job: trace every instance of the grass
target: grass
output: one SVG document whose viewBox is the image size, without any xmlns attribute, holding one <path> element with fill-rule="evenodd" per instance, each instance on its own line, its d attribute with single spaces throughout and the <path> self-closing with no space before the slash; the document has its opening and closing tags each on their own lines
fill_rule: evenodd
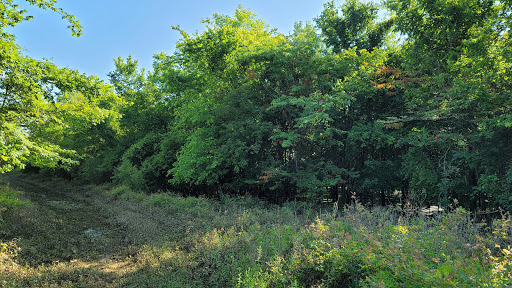
<svg viewBox="0 0 512 288">
<path fill-rule="evenodd" d="M 0 287 L 508 287 L 512 285 L 511 229 L 509 217 L 498 218 L 490 225 L 475 223 L 464 209 L 430 219 L 403 215 L 392 209 L 369 209 L 356 204 L 335 214 L 329 207 L 313 207 L 303 203 L 289 203 L 281 207 L 266 204 L 256 199 L 241 197 L 235 198 L 225 197 L 220 201 L 192 197 L 186 198 L 170 193 L 138 194 L 125 187 L 97 186 L 78 186 L 62 180 L 40 178 L 14 173 L 5 176 L 0 190 L 21 202 L 29 201 L 31 205 L 13 205 L 5 209 L 0 238 Z"/>
</svg>

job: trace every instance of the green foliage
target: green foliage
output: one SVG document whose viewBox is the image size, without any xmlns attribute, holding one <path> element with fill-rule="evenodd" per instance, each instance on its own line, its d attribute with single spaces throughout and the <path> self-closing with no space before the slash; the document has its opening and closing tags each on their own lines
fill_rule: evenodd
<svg viewBox="0 0 512 288">
<path fill-rule="evenodd" d="M 22 55 L 12 36 L 2 30 L 30 18 L 10 0 L 0 0 L 0 173 L 27 166 L 58 169 L 80 164 L 71 174 L 94 183 L 115 182 L 108 190 L 108 204 L 96 194 L 85 197 L 117 217 L 107 226 L 123 227 L 117 240 L 98 242 L 105 249 L 123 238 L 138 246 L 123 262 L 132 270 L 102 286 L 357 287 L 502 287 L 511 285 L 510 216 L 497 217 L 497 212 L 512 208 L 512 78 L 511 1 L 391 0 L 384 2 L 392 16 L 379 21 L 379 6 L 350 0 L 339 9 L 330 1 L 314 23 L 296 23 L 293 34 L 285 36 L 267 26 L 249 10 L 240 6 L 232 16 L 217 14 L 204 21 L 205 29 L 192 35 L 175 26 L 182 36 L 173 55 L 156 54 L 152 72 L 141 71 L 133 57 L 116 59 L 109 86 L 101 80 Z M 49 250 L 43 239 L 69 240 L 67 235 L 54 235 L 64 220 L 46 221 L 62 214 L 74 220 L 73 208 L 91 216 L 95 214 L 78 204 L 59 201 L 40 201 L 36 208 L 25 206 L 15 191 L 0 185 L 0 211 L 5 222 L 1 235 L 34 232 L 38 235 L 1 242 L 0 273 L 8 285 L 38 286 L 55 270 L 20 266 L 14 262 L 26 258 L 40 263 L 69 258 L 65 244 Z M 431 218 L 408 216 L 410 207 L 431 205 L 446 207 L 454 211 Z M 55 1 L 29 1 L 31 5 L 61 13 L 70 23 L 73 34 L 82 33 L 73 17 L 54 7 Z M 67 263 L 69 282 L 57 282 L 65 286 L 85 283 Z M 90 242 L 72 225 L 64 226 L 82 246 Z M 487 224 L 477 223 L 468 211 L 488 213 Z M 391 29 L 405 39 L 392 44 L 387 34 Z M 373 206 L 388 205 L 395 208 L 363 208 L 358 201 Z M 90 263 L 86 275 L 101 275 Z M 282 204 L 274 206 L 251 197 Z M 219 203 L 200 196 L 218 197 Z M 335 203 L 326 209 L 322 202 Z"/>
<path fill-rule="evenodd" d="M 2 186 L 2 190 L 0 196 L 0 206 L 2 211 L 9 209 L 25 206 L 26 204 L 27 203 L 18 199 L 18 193 L 15 192 L 9 189 L 8 187 Z"/>
<path fill-rule="evenodd" d="M 40 81 L 45 77 L 52 77 L 44 71 L 53 66 L 49 63 L 39 62 L 22 56 L 17 46 L 8 39 L 0 38 L 1 54 L 0 68 L 4 75 L 0 83 L 0 87 L 4 92 L 1 99 L 2 103 L 0 107 L 1 114 L 0 119 L 0 150 L 1 156 L 0 171 L 5 172 L 17 168 L 23 168 L 27 162 L 33 162 L 35 166 L 56 166 L 59 161 L 65 166 L 76 162 L 73 156 L 74 152 L 60 147 L 42 137 L 34 135 L 38 132 L 29 133 L 30 129 L 38 130 L 40 123 L 53 122 L 50 110 L 52 109 L 43 98 L 45 90 Z M 32 78 L 26 75 L 35 75 Z"/>
<path fill-rule="evenodd" d="M 496 11 L 492 1 L 453 1 L 449 0 L 433 1 L 415 1 L 403 0 L 396 1 L 393 0 L 385 2 L 387 7 L 396 14 L 395 22 L 396 30 L 407 35 L 411 42 L 410 45 L 405 45 L 406 51 L 415 55 L 408 57 L 414 65 L 419 65 L 416 69 L 424 67 L 429 67 L 426 69 L 436 69 L 438 73 L 442 73 L 445 68 L 453 61 L 456 61 L 461 50 L 461 46 L 469 37 L 469 32 L 473 27 L 477 27 L 486 22 L 492 15 Z"/>
<path fill-rule="evenodd" d="M 145 185 L 142 172 L 130 163 L 124 160 L 116 169 L 113 176 L 114 183 L 123 184 L 138 192 L 142 192 L 147 190 L 147 186 Z"/>
<path fill-rule="evenodd" d="M 350 203 L 355 195 L 364 203 L 385 205 L 399 202 L 420 205 L 447 205 L 453 201 L 472 209 L 506 208 L 510 206 L 507 180 L 511 151 L 507 144 L 510 137 L 510 63 L 508 3 L 431 3 L 399 1 L 385 2 L 393 16 L 383 20 L 377 20 L 379 6 L 352 1 L 345 3 L 339 11 L 332 2 L 326 4 L 322 13 L 315 21 L 322 34 L 318 35 L 311 24 L 296 23 L 294 31 L 288 38 L 270 29 L 249 10 L 239 7 L 232 16 L 216 14 L 205 22 L 206 30 L 191 35 L 176 27 L 183 37 L 173 55 L 159 54 L 155 56 L 154 72 L 139 71 L 133 58 L 115 60 L 116 70 L 110 74 L 111 82 L 124 100 L 116 107 L 123 118 L 109 126 L 110 138 L 102 138 L 108 149 L 99 155 L 118 155 L 104 165 L 99 160 L 84 160 L 84 168 L 95 161 L 105 180 L 112 174 L 116 181 L 137 190 L 172 189 L 186 195 L 204 195 L 220 197 L 225 194 L 240 195 L 249 194 L 277 202 L 296 199 Z M 385 42 L 390 28 L 408 40 L 395 43 Z M 456 24 L 445 22 L 456 15 Z"/>
<path fill-rule="evenodd" d="M 196 85 L 179 96 L 177 100 L 180 105 L 176 112 L 175 133 L 187 135 L 184 144 L 180 149 L 174 167 L 170 171 L 173 184 L 184 183 L 198 185 L 219 183 L 224 184 L 223 178 L 228 177 L 239 182 L 244 176 L 244 169 L 249 166 L 251 154 L 261 153 L 261 142 L 268 124 L 262 123 L 261 102 L 247 77 L 254 77 L 249 56 L 254 51 L 279 43 L 283 38 L 279 35 L 273 36 L 266 26 L 249 11 L 239 7 L 233 17 L 222 15 L 214 15 L 213 19 L 206 21 L 207 30 L 193 38 L 187 37 L 178 44 L 180 64 L 175 67 L 187 67 L 195 73 L 186 81 L 195 81 Z M 169 83 L 168 85 L 186 85 L 188 83 Z M 174 72 L 187 75 L 187 70 Z M 244 73 L 244 65 L 247 69 Z"/>
<path fill-rule="evenodd" d="M 88 158 L 83 161 L 80 166 L 76 174 L 79 178 L 91 183 L 99 184 L 104 183 L 110 181 L 114 171 L 114 168 L 118 165 L 121 160 L 121 157 L 124 151 L 119 147 L 115 147 L 114 149 L 108 150 L 94 157 Z"/>
<path fill-rule="evenodd" d="M 369 211 L 356 206 L 345 211 L 347 215 L 336 221 L 332 221 L 318 219 L 304 227 L 299 234 L 295 234 L 290 240 L 293 244 L 292 253 L 274 254 L 267 263 L 267 268 L 252 267 L 239 275 L 238 287 L 355 287 L 396 286 L 405 285 L 413 287 L 437 286 L 470 287 L 498 287 L 509 284 L 510 278 L 509 250 L 494 246 L 496 239 L 489 235 L 485 237 L 478 235 L 479 225 L 469 220 L 468 212 L 461 209 L 451 214 L 430 220 L 414 218 L 399 218 L 388 210 L 377 210 Z M 265 255 L 265 249 L 260 249 L 258 255 Z"/>
<path fill-rule="evenodd" d="M 115 59 L 115 69 L 109 75 L 111 85 L 67 69 L 59 69 L 50 63 L 31 59 L 22 55 L 10 36 L 2 35 L 0 67 L 5 75 L 0 84 L 3 92 L 0 121 L 0 171 L 4 172 L 27 165 L 65 170 L 78 163 L 81 167 L 71 172 L 73 176 L 97 183 L 113 181 L 134 191 L 150 193 L 169 190 L 185 195 L 216 197 L 250 195 L 277 203 L 296 200 L 350 204 L 355 197 L 367 205 L 403 204 L 447 206 L 454 201 L 471 210 L 485 210 L 490 213 L 511 207 L 512 105 L 510 94 L 512 80 L 511 5 L 510 1 L 390 0 L 383 3 L 390 14 L 386 17 L 379 5 L 354 0 L 337 7 L 334 2 L 327 2 L 314 24 L 297 22 L 291 35 L 284 35 L 269 27 L 249 10 L 239 6 L 232 15 L 215 14 L 204 21 L 205 29 L 192 34 L 174 26 L 183 35 L 173 54 L 155 54 L 153 71 L 141 70 L 133 57 Z M 11 1 L 4 1 L 3 27 L 16 24 L 26 18 L 24 11 L 16 12 Z M 54 1 L 28 1 L 33 5 L 54 10 Z"/>
<path fill-rule="evenodd" d="M 32 166 L 53 168 L 58 167 L 67 169 L 78 163 L 80 156 L 94 151 L 92 140 L 95 145 L 102 139 L 98 135 L 84 134 L 101 125 L 109 126 L 115 130 L 115 121 L 120 115 L 115 111 L 120 102 L 111 88 L 96 77 L 89 77 L 69 69 L 60 69 L 48 61 L 38 61 L 22 55 L 20 47 L 15 44 L 13 35 L 4 32 L 5 27 L 14 26 L 23 21 L 29 20 L 32 16 L 26 16 L 27 11 L 17 9 L 18 5 L 13 0 L 0 1 L 0 69 L 2 76 L 0 83 L 1 96 L 0 101 L 0 173 L 24 167 L 28 162 Z M 69 27 L 75 36 L 81 36 L 81 27 L 75 17 L 56 7 L 54 1 L 32 0 L 27 2 L 41 9 L 48 9 L 58 13 L 70 23 Z"/>
<path fill-rule="evenodd" d="M 136 287 L 178 286 L 183 287 L 214 287 L 218 285 L 230 287 L 395 287 L 400 286 L 423 287 L 506 287 L 512 284 L 512 262 L 510 246 L 510 216 L 498 217 L 487 224 L 474 221 L 471 213 L 461 208 L 432 217 L 413 216 L 391 207 L 368 209 L 358 203 L 332 212 L 332 206 L 316 206 L 311 203 L 293 202 L 283 206 L 265 205 L 255 199 L 223 196 L 222 202 L 201 197 L 184 197 L 171 193 L 144 194 L 133 192 L 128 186 L 110 187 L 77 186 L 70 182 L 9 174 L 6 178 L 23 187 L 24 196 L 33 200 L 34 206 L 27 207 L 5 218 L 12 241 L 1 239 L 0 244 L 0 278 L 11 287 L 71 286 Z M 47 198 L 41 198 L 41 190 L 47 192 Z M 92 236 L 97 231 L 104 232 L 99 236 Z"/>
<path fill-rule="evenodd" d="M 372 3 L 364 3 L 356 0 L 352 0 L 344 3 L 341 7 L 341 12 L 336 8 L 334 0 L 323 5 L 324 9 L 320 15 L 315 20 L 322 33 L 325 38 L 324 40 L 328 47 L 332 47 L 333 51 L 337 53 L 354 48 L 371 51 L 381 46 L 388 32 L 393 24 L 393 20 L 389 19 L 383 22 L 377 22 L 378 6 Z"/>
<path fill-rule="evenodd" d="M 0 31 L 2 32 L 2 36 L 10 36 L 2 31 L 7 27 L 13 27 L 22 22 L 27 21 L 34 17 L 26 14 L 29 11 L 18 9 L 19 5 L 17 4 L 15 0 L 2 0 L 0 3 L 0 12 L 1 16 L 0 21 Z M 82 36 L 82 27 L 79 23 L 75 16 L 67 13 L 63 9 L 55 7 L 56 1 L 54 0 L 26 0 L 29 4 L 35 6 L 40 9 L 45 10 L 49 9 L 50 10 L 61 15 L 63 19 L 67 20 L 69 23 L 68 30 L 69 28 L 74 36 Z"/>
<path fill-rule="evenodd" d="M 29 206 L 29 202 L 25 200 L 20 200 L 20 193 L 13 190 L 2 181 L 0 179 L 0 237 L 5 231 L 6 225 L 4 222 L 4 218 L 6 214 L 7 216 L 13 210 Z"/>
</svg>

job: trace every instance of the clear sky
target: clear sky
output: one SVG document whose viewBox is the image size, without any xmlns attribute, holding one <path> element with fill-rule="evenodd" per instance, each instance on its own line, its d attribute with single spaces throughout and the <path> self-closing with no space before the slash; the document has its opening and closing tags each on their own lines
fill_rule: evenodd
<svg viewBox="0 0 512 288">
<path fill-rule="evenodd" d="M 67 23 L 57 14 L 50 11 L 41 11 L 33 7 L 27 7 L 30 15 L 34 15 L 34 19 L 20 24 L 9 31 L 16 35 L 18 44 L 25 49 L 25 53 L 35 59 L 47 58 L 60 67 L 67 67 L 80 70 L 80 72 L 106 79 L 106 74 L 114 69 L 113 59 L 120 56 L 126 58 L 129 54 L 139 61 L 139 65 L 147 69 L 151 68 L 153 54 L 161 52 L 172 53 L 180 36 L 179 32 L 171 30 L 171 26 L 181 25 L 182 29 L 191 34 L 197 30 L 201 30 L 205 27 L 199 21 L 216 13 L 232 15 L 239 4 L 250 9 L 271 27 L 284 34 L 290 34 L 296 21 L 311 21 L 322 12 L 323 4 L 329 0 L 226 0 L 218 1 L 196 0 L 185 0 L 179 1 L 167 0 L 59 0 L 56 6 L 76 16 L 84 28 L 84 35 L 78 38 L 72 36 L 70 31 L 66 29 Z"/>
</svg>

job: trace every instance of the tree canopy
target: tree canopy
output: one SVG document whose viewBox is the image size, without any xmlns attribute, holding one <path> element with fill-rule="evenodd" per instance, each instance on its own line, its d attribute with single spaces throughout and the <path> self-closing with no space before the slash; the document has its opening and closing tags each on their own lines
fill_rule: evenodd
<svg viewBox="0 0 512 288">
<path fill-rule="evenodd" d="M 81 133 L 88 129 L 106 122 L 113 123 L 120 115 L 115 107 L 122 103 L 111 87 L 93 76 L 86 76 L 74 70 L 58 68 L 49 61 L 35 60 L 22 54 L 20 48 L 15 42 L 15 36 L 5 32 L 5 28 L 31 19 L 26 10 L 20 10 L 13 0 L 1 0 L 0 5 L 0 123 L 0 171 L 4 172 L 18 168 L 23 168 L 27 164 L 38 167 L 59 167 L 68 168 L 72 165 L 76 164 L 85 151 L 97 143 L 89 142 L 79 142 L 77 137 L 94 138 L 98 136 Z M 59 14 L 69 23 L 68 27 L 73 35 L 80 36 L 83 30 L 76 18 L 56 6 L 56 1 L 30 0 L 28 3 L 41 9 L 48 9 Z"/>
<path fill-rule="evenodd" d="M 284 35 L 269 27 L 249 10 L 240 6 L 232 16 L 216 14 L 203 21 L 205 29 L 191 35 L 179 27 L 173 27 L 183 35 L 173 54 L 156 54 L 152 71 L 141 70 L 133 57 L 115 59 L 115 70 L 109 74 L 110 85 L 97 79 L 21 55 L 12 35 L 4 34 L 1 39 L 1 89 L 0 170 L 6 171 L 26 164 L 49 167 L 79 165 L 70 174 L 96 182 L 115 181 L 142 191 L 170 189 L 185 195 L 253 195 L 277 202 L 296 199 L 348 203 L 355 198 L 367 204 L 386 205 L 392 203 L 447 206 L 454 202 L 472 209 L 512 209 L 512 98 L 511 1 L 454 0 L 387 0 L 382 6 L 351 0 L 338 7 L 329 1 L 313 23 L 296 23 L 293 33 Z M 16 12 L 13 1 L 2 2 L 2 28 L 28 19 L 24 12 Z M 73 33 L 79 35 L 81 28 L 73 17 L 56 8 L 53 1 L 28 1 L 33 5 L 61 13 L 70 23 Z"/>
</svg>

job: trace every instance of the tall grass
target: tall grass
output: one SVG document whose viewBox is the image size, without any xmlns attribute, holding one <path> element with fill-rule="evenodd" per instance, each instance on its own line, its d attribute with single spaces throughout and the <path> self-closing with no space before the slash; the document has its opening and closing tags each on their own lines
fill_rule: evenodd
<svg viewBox="0 0 512 288">
<path fill-rule="evenodd" d="M 5 287 L 213 287 L 507 287 L 512 285 L 511 222 L 508 216 L 497 219 L 490 225 L 475 222 L 467 211 L 460 209 L 431 218 L 402 215 L 398 210 L 381 208 L 369 209 L 356 204 L 336 211 L 328 207 L 314 207 L 300 202 L 277 206 L 265 204 L 254 198 L 236 198 L 224 197 L 219 201 L 192 197 L 186 198 L 170 193 L 138 194 L 125 187 L 97 188 L 88 194 L 93 204 L 109 213 L 106 224 L 121 227 L 127 240 L 123 249 L 117 249 L 116 255 L 99 255 L 98 259 L 88 258 L 73 259 L 51 264 L 23 266 L 18 244 L 21 240 L 2 241 L 0 284 Z M 36 252 L 31 257 L 39 257 Z"/>
</svg>

